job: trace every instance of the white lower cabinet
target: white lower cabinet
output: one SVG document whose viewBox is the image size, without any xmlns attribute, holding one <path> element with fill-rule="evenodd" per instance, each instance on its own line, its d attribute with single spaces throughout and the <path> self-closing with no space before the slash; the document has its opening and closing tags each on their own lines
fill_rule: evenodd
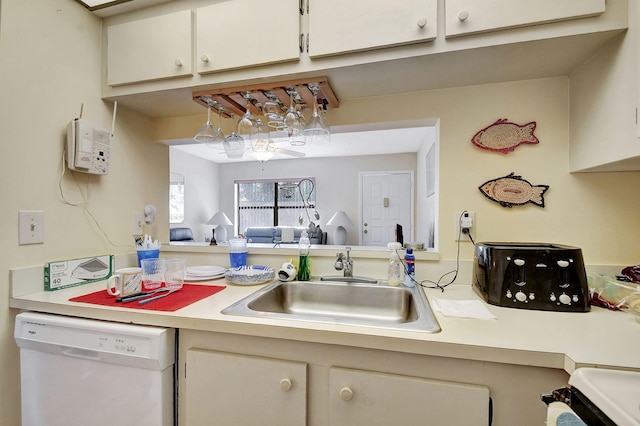
<svg viewBox="0 0 640 426">
<path fill-rule="evenodd" d="M 189 349 L 186 357 L 185 388 L 180 390 L 180 396 L 185 398 L 184 424 L 189 426 L 208 425 L 260 425 L 297 426 L 306 424 L 307 374 L 307 365 L 303 363 L 203 350 Z"/>
<path fill-rule="evenodd" d="M 489 416 L 489 391 L 487 387 L 388 374 L 339 368 L 331 368 L 329 372 L 329 426 L 406 425 L 428 424 L 433 426 L 464 425 L 487 425 Z"/>
<path fill-rule="evenodd" d="M 310 424 L 307 420 L 308 400 L 328 401 L 328 426 L 408 425 L 416 424 L 443 425 L 487 425 L 489 416 L 489 389 L 483 386 L 441 381 L 384 373 L 336 367 L 328 367 L 328 385 L 307 383 L 308 363 L 190 348 L 186 353 L 184 386 L 179 387 L 179 396 L 184 399 L 183 424 L 191 426 L 208 425 L 257 425 L 298 426 Z M 464 410 L 458 409 L 462 403 Z"/>
</svg>

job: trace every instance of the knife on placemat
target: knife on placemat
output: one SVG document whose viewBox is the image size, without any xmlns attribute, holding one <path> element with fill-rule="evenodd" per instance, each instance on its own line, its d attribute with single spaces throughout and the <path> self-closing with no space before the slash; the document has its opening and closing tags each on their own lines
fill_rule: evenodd
<svg viewBox="0 0 640 426">
<path fill-rule="evenodd" d="M 141 305 L 145 304 L 164 297 L 169 295 L 174 292 L 180 290 L 178 289 L 172 289 L 170 290 L 166 290 L 166 292 L 162 294 L 139 301 L 138 304 Z"/>
<path fill-rule="evenodd" d="M 137 293 L 122 297 L 118 298 L 116 298 L 116 302 L 122 302 L 124 303 L 133 301 L 145 298 L 160 293 L 167 292 L 170 290 L 165 288 L 164 288 L 156 290 L 152 291 L 144 292 Z"/>
</svg>

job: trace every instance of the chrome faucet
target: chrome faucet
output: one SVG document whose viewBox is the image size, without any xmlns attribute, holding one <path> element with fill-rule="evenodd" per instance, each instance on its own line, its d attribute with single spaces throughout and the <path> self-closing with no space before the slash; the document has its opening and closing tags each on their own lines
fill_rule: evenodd
<svg viewBox="0 0 640 426">
<path fill-rule="evenodd" d="M 350 256 L 351 247 L 346 247 L 346 259 L 344 254 L 340 252 L 336 254 L 337 256 L 336 262 L 334 264 L 334 269 L 338 270 L 343 270 L 343 277 L 353 277 L 353 261 Z"/>
</svg>

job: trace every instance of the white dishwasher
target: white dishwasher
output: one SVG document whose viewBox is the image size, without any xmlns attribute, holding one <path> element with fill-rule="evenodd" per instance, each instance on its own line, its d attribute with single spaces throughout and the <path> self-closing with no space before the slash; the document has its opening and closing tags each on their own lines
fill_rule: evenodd
<svg viewBox="0 0 640 426">
<path fill-rule="evenodd" d="M 132 425 L 167 426 L 175 424 L 174 413 L 175 346 L 176 338 L 174 329 L 126 324 L 28 312 L 17 314 L 14 336 L 20 350 L 22 425 L 31 426 L 116 425 L 123 426 Z"/>
</svg>

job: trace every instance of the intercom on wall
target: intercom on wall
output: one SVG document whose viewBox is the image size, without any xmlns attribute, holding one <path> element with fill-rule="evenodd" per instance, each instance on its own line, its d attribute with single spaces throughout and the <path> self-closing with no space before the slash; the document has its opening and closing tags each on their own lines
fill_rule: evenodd
<svg viewBox="0 0 640 426">
<path fill-rule="evenodd" d="M 108 174 L 110 151 L 110 142 L 111 134 L 108 130 L 100 129 L 84 118 L 75 118 L 68 124 L 67 133 L 67 164 L 69 169 L 85 173 L 96 174 Z"/>
</svg>

